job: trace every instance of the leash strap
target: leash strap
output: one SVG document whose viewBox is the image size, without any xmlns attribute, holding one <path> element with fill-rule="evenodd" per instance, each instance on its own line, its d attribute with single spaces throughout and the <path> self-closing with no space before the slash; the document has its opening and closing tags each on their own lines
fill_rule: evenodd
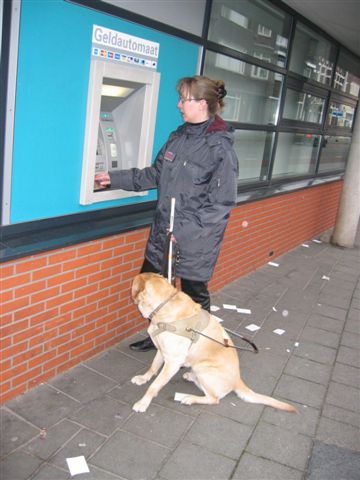
<svg viewBox="0 0 360 480">
<path fill-rule="evenodd" d="M 221 342 L 201 332 L 191 328 L 186 329 L 193 332 L 221 345 L 226 348 L 234 348 L 240 350 L 250 351 L 254 353 L 258 353 L 258 349 L 256 345 L 251 341 L 247 338 L 243 336 L 225 328 L 226 331 L 228 331 L 251 345 L 252 349 L 252 350 L 238 346 L 229 344 L 227 339 L 224 339 L 224 342 Z"/>
</svg>

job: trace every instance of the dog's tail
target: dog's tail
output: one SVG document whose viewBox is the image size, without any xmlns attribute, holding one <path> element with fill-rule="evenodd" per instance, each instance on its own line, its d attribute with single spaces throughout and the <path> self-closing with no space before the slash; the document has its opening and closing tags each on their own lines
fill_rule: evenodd
<svg viewBox="0 0 360 480">
<path fill-rule="evenodd" d="M 272 407 L 278 409 L 293 413 L 297 413 L 298 411 L 294 406 L 265 395 L 256 393 L 246 386 L 242 380 L 240 379 L 237 386 L 235 390 L 236 395 L 243 400 L 247 402 L 257 404 L 261 404 Z"/>
</svg>

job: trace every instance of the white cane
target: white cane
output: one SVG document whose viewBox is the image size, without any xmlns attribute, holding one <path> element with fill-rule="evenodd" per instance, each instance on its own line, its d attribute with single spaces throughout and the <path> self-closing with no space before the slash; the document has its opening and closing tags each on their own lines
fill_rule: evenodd
<svg viewBox="0 0 360 480">
<path fill-rule="evenodd" d="M 170 224 L 169 231 L 170 244 L 169 242 L 168 264 L 168 281 L 171 285 L 172 281 L 172 261 L 173 251 L 172 236 L 174 224 L 175 203 L 176 200 L 173 196 L 171 199 Z"/>
</svg>

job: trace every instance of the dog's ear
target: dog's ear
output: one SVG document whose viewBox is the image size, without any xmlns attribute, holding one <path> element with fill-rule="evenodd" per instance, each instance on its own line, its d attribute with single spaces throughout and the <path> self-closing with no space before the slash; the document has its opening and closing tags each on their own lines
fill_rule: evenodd
<svg viewBox="0 0 360 480">
<path fill-rule="evenodd" d="M 131 295 L 134 302 L 137 303 L 136 301 L 139 294 L 139 293 L 143 291 L 145 287 L 145 280 L 141 274 L 138 274 L 134 279 L 132 284 Z"/>
</svg>

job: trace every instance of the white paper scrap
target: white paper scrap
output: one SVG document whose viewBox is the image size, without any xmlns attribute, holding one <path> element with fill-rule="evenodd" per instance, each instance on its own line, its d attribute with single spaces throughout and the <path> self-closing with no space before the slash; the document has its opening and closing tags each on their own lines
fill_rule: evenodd
<svg viewBox="0 0 360 480">
<path fill-rule="evenodd" d="M 260 329 L 262 327 L 257 326 L 259 325 L 254 324 L 250 324 L 245 327 L 245 328 L 251 331 L 256 331 Z"/>
<path fill-rule="evenodd" d="M 237 309 L 236 305 L 228 304 L 223 304 L 223 308 L 226 309 L 236 310 Z"/>
<path fill-rule="evenodd" d="M 274 307 L 272 307 L 272 310 L 276 312 L 277 312 L 277 309 Z"/>
<path fill-rule="evenodd" d="M 296 347 L 300 346 L 299 345 L 299 342 L 295 342 L 294 345 Z"/>
<path fill-rule="evenodd" d="M 278 335 L 283 335 L 285 332 L 285 330 L 279 328 L 277 329 L 276 329 L 272 332 Z"/>
<path fill-rule="evenodd" d="M 331 279 L 327 276 L 323 275 L 322 278 L 322 279 L 326 280 L 330 280 Z"/>
<path fill-rule="evenodd" d="M 311 247 L 307 244 L 302 244 L 303 247 L 309 248 Z"/>
<path fill-rule="evenodd" d="M 86 460 L 84 456 L 78 456 L 80 457 L 76 457 L 68 458 L 66 460 L 71 476 L 78 475 L 76 474 L 86 473 L 90 472 Z"/>
<path fill-rule="evenodd" d="M 238 313 L 251 314 L 251 309 L 237 308 L 237 311 Z"/>
<path fill-rule="evenodd" d="M 176 392 L 174 397 L 174 401 L 181 402 L 183 398 L 184 398 L 189 395 L 188 394 Z"/>
<path fill-rule="evenodd" d="M 311 240 L 315 243 L 321 244 L 322 242 L 323 241 L 316 239 Z"/>
<path fill-rule="evenodd" d="M 220 323 L 224 322 L 223 321 L 223 319 L 215 315 L 212 315 L 213 318 Z"/>
<path fill-rule="evenodd" d="M 290 353 L 290 349 L 286 349 L 287 353 Z"/>
<path fill-rule="evenodd" d="M 220 307 L 213 305 L 210 306 L 210 310 L 211 312 L 215 312 L 221 309 L 220 308 Z"/>
<path fill-rule="evenodd" d="M 276 267 L 279 267 L 279 264 L 274 262 L 268 262 L 268 266 L 269 265 Z"/>
</svg>

